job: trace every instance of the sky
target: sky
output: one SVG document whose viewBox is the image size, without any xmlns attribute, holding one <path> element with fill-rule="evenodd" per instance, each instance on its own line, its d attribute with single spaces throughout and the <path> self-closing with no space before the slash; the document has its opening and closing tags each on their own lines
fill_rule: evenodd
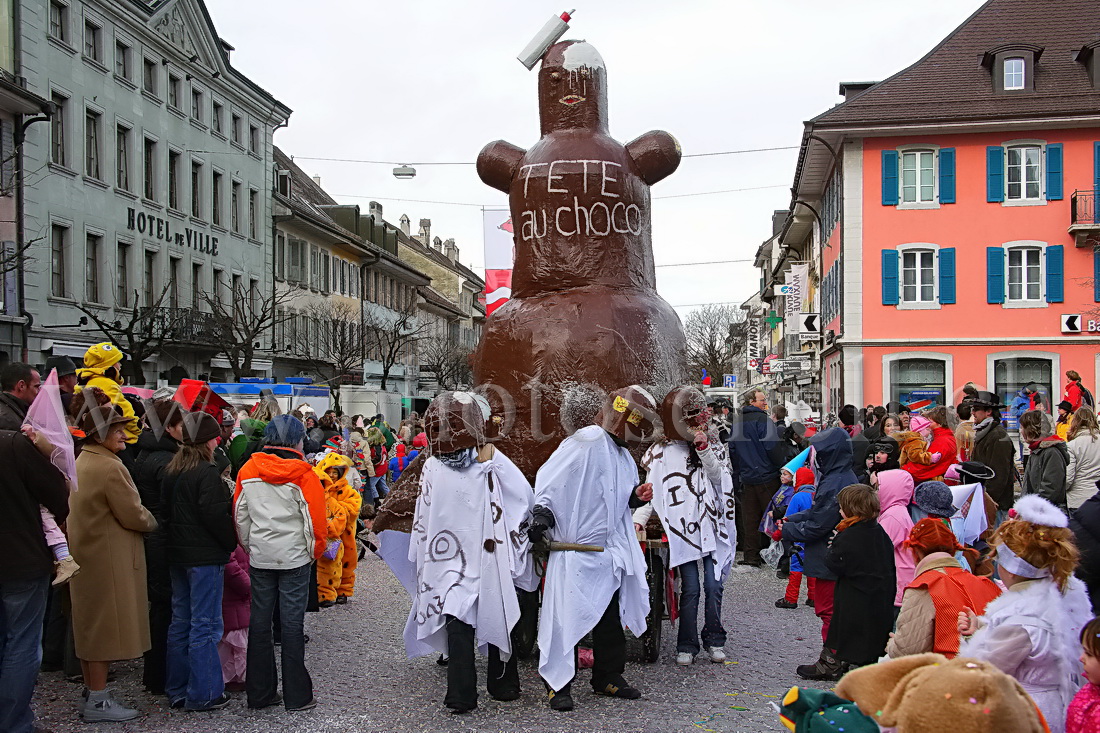
<svg viewBox="0 0 1100 733">
<path fill-rule="evenodd" d="M 658 292 L 684 316 L 701 303 L 742 303 L 758 288 L 758 272 L 750 263 L 759 244 L 770 236 L 772 210 L 787 208 L 804 121 L 838 104 L 840 81 L 880 81 L 920 59 L 983 3 L 979 0 L 924 0 L 915 4 L 873 0 L 680 0 L 600 0 L 578 6 L 564 39 L 585 39 L 597 48 L 607 64 L 611 135 L 623 143 L 656 128 L 675 135 L 685 155 L 790 146 L 794 149 L 686 158 L 674 174 L 653 187 L 652 221 Z M 501 138 L 527 149 L 538 139 L 537 71 L 528 71 L 514 58 L 549 18 L 575 6 L 535 0 L 389 0 L 205 0 L 220 36 L 235 47 L 233 65 L 294 110 L 287 128 L 276 131 L 275 142 L 341 203 L 381 202 L 388 221 L 431 219 L 433 236 L 456 239 L 461 261 L 479 272 L 483 266 L 481 206 L 507 208 L 506 196 L 481 183 L 472 164 L 484 144 Z M 411 181 L 394 179 L 392 166 L 315 160 L 309 158 L 391 161 L 416 165 L 418 173 Z"/>
</svg>

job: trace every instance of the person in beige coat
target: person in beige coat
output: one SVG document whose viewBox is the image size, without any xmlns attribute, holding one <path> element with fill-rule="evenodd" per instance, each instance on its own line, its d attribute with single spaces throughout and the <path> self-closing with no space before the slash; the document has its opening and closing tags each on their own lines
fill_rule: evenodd
<svg viewBox="0 0 1100 733">
<path fill-rule="evenodd" d="M 130 720 L 139 713 L 118 703 L 106 688 L 109 662 L 140 657 L 151 647 L 143 534 L 157 528 L 156 520 L 142 505 L 133 480 L 117 454 L 126 446 L 128 419 L 107 405 L 89 410 L 80 426 L 87 438 L 76 464 L 79 489 L 72 493 L 67 527 L 71 552 L 81 565 L 81 573 L 70 581 L 73 629 L 76 655 L 80 659 L 88 695 L 82 714 L 86 722 Z"/>
</svg>

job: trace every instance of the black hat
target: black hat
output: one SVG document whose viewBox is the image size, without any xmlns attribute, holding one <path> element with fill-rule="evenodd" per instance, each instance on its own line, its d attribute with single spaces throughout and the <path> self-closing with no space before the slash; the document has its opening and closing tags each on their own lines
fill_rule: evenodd
<svg viewBox="0 0 1100 733">
<path fill-rule="evenodd" d="M 994 479 L 996 475 L 995 471 L 984 463 L 977 461 L 964 461 L 958 465 L 957 471 L 961 477 L 967 477 L 974 480 L 972 482 L 984 482 Z"/>
<path fill-rule="evenodd" d="M 1063 400 L 1057 405 L 1058 409 L 1066 410 L 1064 411 L 1068 412 L 1073 412 L 1073 405 L 1069 401 Z"/>
<path fill-rule="evenodd" d="M 66 356 L 50 356 L 45 363 L 45 372 L 47 376 L 51 370 L 56 369 L 59 378 L 76 375 L 76 367 L 72 359 Z"/>
<path fill-rule="evenodd" d="M 204 412 L 188 412 L 183 418 L 182 442 L 184 445 L 199 446 L 221 435 L 221 428 L 217 420 L 209 414 Z"/>
<path fill-rule="evenodd" d="M 1005 407 L 1001 402 L 1000 398 L 994 393 L 989 391 L 977 391 L 976 396 L 969 400 L 972 408 L 979 408 L 991 410 L 994 409 L 1001 409 Z"/>
</svg>

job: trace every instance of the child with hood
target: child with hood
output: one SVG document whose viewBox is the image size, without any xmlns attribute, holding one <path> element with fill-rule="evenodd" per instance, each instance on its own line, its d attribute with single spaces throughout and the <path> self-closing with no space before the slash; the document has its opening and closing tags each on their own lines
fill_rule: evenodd
<svg viewBox="0 0 1100 733">
<path fill-rule="evenodd" d="M 123 358 L 121 350 L 109 341 L 90 346 L 83 359 L 84 367 L 77 370 L 78 384 L 77 392 L 88 387 L 97 388 L 106 395 L 114 406 L 123 416 L 131 419 L 125 426 L 128 444 L 136 443 L 141 430 L 131 403 L 122 392 L 121 387 L 124 382 L 120 364 Z"/>
<path fill-rule="evenodd" d="M 229 562 L 225 567 L 222 604 L 223 622 L 223 635 L 217 646 L 221 663 L 223 679 L 227 690 L 240 691 L 245 689 L 248 631 L 250 618 L 251 588 L 248 553 L 239 545 L 232 554 Z"/>
<path fill-rule="evenodd" d="M 913 523 L 908 508 L 914 496 L 914 485 L 912 475 L 901 469 L 882 471 L 876 474 L 879 501 L 881 509 L 878 522 L 891 540 L 893 548 L 896 582 L 896 594 L 894 600 L 894 614 L 895 620 L 901 608 L 904 591 L 914 578 L 915 562 L 912 554 L 906 546 Z"/>
<path fill-rule="evenodd" d="M 942 480 L 949 466 L 956 462 L 958 450 L 953 431 L 948 426 L 946 407 L 936 407 L 919 416 L 912 416 L 910 423 L 910 429 L 917 432 L 930 441 L 926 450 L 922 451 L 909 440 L 908 445 L 911 451 L 909 462 L 902 460 L 902 468 L 912 474 L 916 483 L 931 480 Z M 906 452 L 904 443 L 902 453 Z"/>
<path fill-rule="evenodd" d="M 783 598 L 778 599 L 775 603 L 776 608 L 791 609 L 797 608 L 804 568 L 805 545 L 800 542 L 792 542 L 790 554 L 790 569 L 787 588 Z M 806 511 L 812 505 L 815 491 L 813 471 L 804 466 L 796 470 L 794 483 L 795 491 L 786 509 L 785 518 Z M 807 594 L 805 605 L 813 607 L 814 578 L 807 577 Z M 777 525 L 775 538 L 782 538 L 782 519 Z"/>
<path fill-rule="evenodd" d="M 319 605 L 323 608 L 345 603 L 352 593 L 357 555 L 355 544 L 355 528 L 361 505 L 361 497 L 347 482 L 346 474 L 351 466 L 350 458 L 338 453 L 329 453 L 320 461 L 315 469 L 326 492 L 327 527 L 328 531 L 326 548 L 317 564 L 318 595 Z M 350 569 L 350 579 L 344 578 Z"/>
<path fill-rule="evenodd" d="M 395 456 L 389 460 L 389 468 L 391 484 L 397 481 L 403 471 L 416 456 L 415 452 L 412 457 L 406 456 L 406 446 L 403 442 L 399 442 L 394 445 Z"/>
</svg>

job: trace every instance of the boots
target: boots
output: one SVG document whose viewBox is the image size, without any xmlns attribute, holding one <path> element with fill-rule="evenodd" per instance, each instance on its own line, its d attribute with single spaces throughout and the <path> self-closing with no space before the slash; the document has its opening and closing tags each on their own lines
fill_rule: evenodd
<svg viewBox="0 0 1100 733">
<path fill-rule="evenodd" d="M 814 664 L 806 665 L 801 665 L 796 668 L 796 673 L 805 680 L 836 681 L 845 673 L 847 665 L 835 657 L 827 647 L 823 647 L 819 658 Z"/>
<path fill-rule="evenodd" d="M 79 572 L 79 566 L 71 556 L 55 561 L 55 577 L 51 584 L 55 586 L 60 585 L 67 582 Z"/>
</svg>

